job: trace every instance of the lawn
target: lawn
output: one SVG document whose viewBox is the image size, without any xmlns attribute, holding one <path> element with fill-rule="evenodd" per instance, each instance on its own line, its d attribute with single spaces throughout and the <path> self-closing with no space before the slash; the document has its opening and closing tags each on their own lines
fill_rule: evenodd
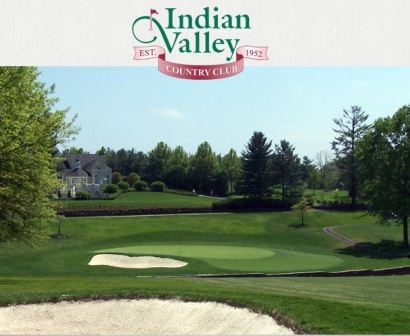
<svg viewBox="0 0 410 336">
<path fill-rule="evenodd" d="M 351 201 L 351 199 L 348 194 L 348 190 L 332 190 L 326 191 L 323 189 L 305 189 L 304 192 L 304 196 L 307 197 L 311 197 L 314 202 L 315 205 L 317 205 L 319 201 L 321 203 L 325 201 L 327 202 L 332 201 L 347 202 L 347 203 Z"/>
<path fill-rule="evenodd" d="M 119 208 L 123 207 L 142 208 L 194 208 L 211 207 L 213 202 L 220 200 L 217 198 L 198 196 L 193 196 L 161 192 L 127 192 L 120 195 L 116 198 L 112 200 L 60 200 L 56 201 L 59 206 L 80 207 L 82 208 L 87 207 L 94 207 L 103 208 L 114 207 Z"/>
<path fill-rule="evenodd" d="M 275 310 L 311 332 L 330 333 L 410 333 L 410 304 L 407 298 L 410 291 L 410 277 L 306 278 L 283 278 L 197 279 L 188 277 L 180 278 L 138 278 L 137 276 L 191 275 L 201 273 L 270 272 L 310 270 L 339 270 L 357 268 L 408 265 L 409 259 L 402 257 L 389 258 L 355 255 L 342 243 L 324 234 L 322 228 L 328 226 L 365 227 L 372 240 L 377 241 L 383 238 L 374 218 L 360 213 L 315 212 L 308 215 L 306 227 L 296 227 L 297 220 L 292 213 L 269 213 L 168 216 L 153 217 L 79 218 L 66 218 L 62 224 L 62 231 L 70 238 L 62 240 L 50 240 L 36 247 L 31 247 L 17 243 L 0 243 L 0 303 L 41 301 L 55 297 L 79 297 L 98 295 L 176 296 L 193 300 L 218 300 L 251 307 L 256 310 L 270 313 Z M 188 262 L 188 266 L 177 269 L 154 269 L 146 270 L 126 269 L 86 265 L 92 256 L 101 252 L 111 252 L 132 255 L 150 255 L 167 256 Z M 399 231 L 394 231 L 394 238 L 400 239 Z"/>
</svg>

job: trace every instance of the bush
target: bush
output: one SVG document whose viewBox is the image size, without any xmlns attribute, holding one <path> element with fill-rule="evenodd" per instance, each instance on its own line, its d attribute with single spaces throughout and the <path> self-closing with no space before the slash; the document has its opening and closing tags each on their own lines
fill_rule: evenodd
<svg viewBox="0 0 410 336">
<path fill-rule="evenodd" d="M 76 193 L 75 199 L 78 200 L 87 200 L 91 199 L 91 194 L 88 192 L 84 191 L 80 191 Z"/>
<path fill-rule="evenodd" d="M 213 203 L 212 208 L 217 211 L 226 210 L 236 211 L 257 210 L 278 210 L 285 211 L 291 209 L 291 205 L 289 202 L 283 201 L 277 199 L 265 198 L 257 199 L 259 198 L 241 198 L 239 199 L 230 199 L 218 202 Z"/>
<path fill-rule="evenodd" d="M 137 191 L 147 191 L 148 189 L 148 184 L 144 181 L 137 181 L 134 185 L 134 189 Z"/>
<path fill-rule="evenodd" d="M 342 211 L 344 210 L 348 211 L 361 210 L 368 210 L 369 208 L 367 204 L 363 203 L 357 203 L 356 206 L 352 206 L 350 203 L 335 201 L 322 201 L 321 205 L 318 201 L 318 204 L 313 207 L 317 209 L 328 210 Z"/>
<path fill-rule="evenodd" d="M 106 185 L 105 185 L 104 189 L 104 193 L 111 194 L 116 193 L 118 190 L 118 186 L 115 184 L 108 184 Z"/>
<path fill-rule="evenodd" d="M 136 182 L 140 180 L 140 179 L 139 175 L 135 173 L 132 173 L 128 175 L 127 180 L 128 183 L 131 187 L 135 185 Z"/>
<path fill-rule="evenodd" d="M 122 181 L 122 177 L 120 173 L 118 172 L 114 172 L 112 175 L 112 183 L 115 184 L 116 184 Z"/>
<path fill-rule="evenodd" d="M 166 188 L 166 184 L 161 181 L 155 181 L 150 184 L 150 190 L 153 192 L 163 192 Z"/>
<path fill-rule="evenodd" d="M 120 182 L 117 184 L 118 188 L 124 191 L 128 190 L 129 189 L 129 185 L 128 183 L 123 181 L 124 182 Z"/>
</svg>

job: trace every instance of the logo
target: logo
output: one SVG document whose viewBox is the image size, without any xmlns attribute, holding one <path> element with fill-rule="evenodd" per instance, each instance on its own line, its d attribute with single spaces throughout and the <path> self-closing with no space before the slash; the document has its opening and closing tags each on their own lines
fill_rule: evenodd
<svg viewBox="0 0 410 336">
<path fill-rule="evenodd" d="M 256 60 L 267 60 L 267 47 L 260 47 L 244 45 L 240 45 L 241 40 L 237 36 L 231 37 L 234 32 L 251 30 L 251 21 L 248 14 L 219 14 L 219 7 L 205 7 L 200 15 L 195 16 L 190 14 L 178 13 L 176 8 L 165 8 L 162 12 L 152 8 L 149 15 L 137 17 L 132 24 L 132 33 L 135 39 L 140 45 L 134 47 L 134 60 L 139 61 L 148 59 L 157 58 L 159 71 L 167 75 L 178 78 L 197 80 L 208 80 L 225 78 L 240 74 L 244 69 L 244 58 Z M 220 58 L 225 63 L 205 65 L 200 65 L 176 63 L 167 60 L 167 55 L 199 56 L 204 55 Z"/>
</svg>

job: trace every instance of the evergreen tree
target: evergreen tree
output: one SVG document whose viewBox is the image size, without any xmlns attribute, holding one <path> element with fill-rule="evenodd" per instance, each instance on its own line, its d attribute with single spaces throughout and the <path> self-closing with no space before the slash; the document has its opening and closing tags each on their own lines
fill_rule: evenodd
<svg viewBox="0 0 410 336">
<path fill-rule="evenodd" d="M 357 143 L 369 129 L 369 127 L 366 123 L 368 116 L 359 106 L 352 106 L 350 110 L 343 110 L 343 117 L 338 119 L 334 119 L 335 126 L 337 127 L 333 129 L 336 134 L 334 141 L 332 143 L 332 148 L 336 155 L 338 167 L 342 170 L 347 181 L 348 188 L 352 206 L 356 205 L 358 190 L 358 184 L 356 150 Z"/>
<path fill-rule="evenodd" d="M 275 146 L 275 150 L 272 156 L 272 167 L 273 171 L 272 173 L 274 181 L 280 185 L 281 191 L 281 199 L 284 200 L 297 198 L 301 194 L 300 175 L 300 160 L 294 152 L 295 148 L 286 140 L 281 140 L 280 144 Z"/>
<path fill-rule="evenodd" d="M 260 198 L 266 195 L 268 183 L 268 164 L 271 151 L 271 141 L 268 142 L 267 139 L 262 132 L 254 132 L 245 149 L 242 153 L 242 192 L 247 196 Z"/>
</svg>

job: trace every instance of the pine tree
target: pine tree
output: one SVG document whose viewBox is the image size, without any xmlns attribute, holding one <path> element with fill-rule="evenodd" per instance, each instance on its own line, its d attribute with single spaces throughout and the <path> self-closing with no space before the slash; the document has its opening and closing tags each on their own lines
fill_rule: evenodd
<svg viewBox="0 0 410 336">
<path fill-rule="evenodd" d="M 352 206 L 354 207 L 356 203 L 358 191 L 358 179 L 356 151 L 357 143 L 369 129 L 369 127 L 366 123 L 368 116 L 359 106 L 352 106 L 350 110 L 343 110 L 343 117 L 338 119 L 334 119 L 334 123 L 336 124 L 336 128 L 333 129 L 336 134 L 334 141 L 332 143 L 332 148 L 336 155 L 338 167 L 342 170 L 348 183 L 348 188 Z"/>
<path fill-rule="evenodd" d="M 260 198 L 267 193 L 268 179 L 268 164 L 271 151 L 271 141 L 268 142 L 267 139 L 262 132 L 254 132 L 245 149 L 242 153 L 242 192 L 247 196 Z"/>
<path fill-rule="evenodd" d="M 281 190 L 281 198 L 283 201 L 289 198 L 297 198 L 301 191 L 297 189 L 300 185 L 300 160 L 294 152 L 295 148 L 286 140 L 281 140 L 280 144 L 275 146 L 275 151 L 272 156 L 272 160 L 273 176 L 275 182 L 280 184 Z"/>
</svg>

